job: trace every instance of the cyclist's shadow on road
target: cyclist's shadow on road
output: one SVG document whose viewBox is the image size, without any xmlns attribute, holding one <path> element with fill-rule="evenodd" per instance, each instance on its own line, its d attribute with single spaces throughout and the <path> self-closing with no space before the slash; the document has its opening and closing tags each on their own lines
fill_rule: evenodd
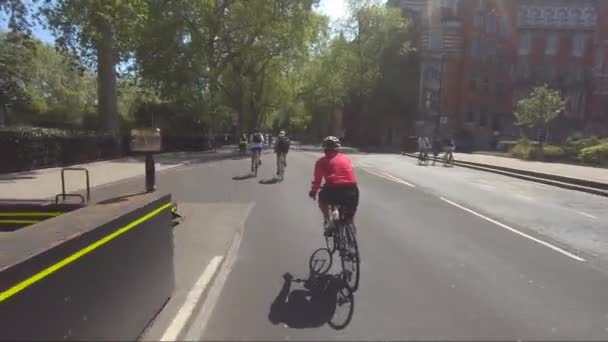
<svg viewBox="0 0 608 342">
<path fill-rule="evenodd" d="M 264 179 L 260 180 L 259 183 L 264 185 L 268 185 L 280 183 L 282 180 L 278 177 L 272 177 L 274 178 Z"/>
<path fill-rule="evenodd" d="M 352 317 L 354 306 L 354 299 L 351 291 L 345 288 L 345 282 L 338 276 L 323 274 L 311 274 L 307 280 L 294 280 L 291 274 L 287 273 L 283 275 L 284 283 L 279 293 L 271 305 L 269 316 L 269 320 L 274 324 L 284 323 L 287 327 L 298 329 L 322 327 L 326 323 L 331 327 L 337 330 L 343 329 L 349 324 Z M 291 290 L 294 282 L 303 283 L 303 288 Z"/>
<path fill-rule="evenodd" d="M 250 173 L 245 175 L 239 176 L 235 176 L 231 179 L 239 181 L 241 180 L 245 180 L 249 179 L 256 178 L 256 175 L 254 173 Z"/>
</svg>

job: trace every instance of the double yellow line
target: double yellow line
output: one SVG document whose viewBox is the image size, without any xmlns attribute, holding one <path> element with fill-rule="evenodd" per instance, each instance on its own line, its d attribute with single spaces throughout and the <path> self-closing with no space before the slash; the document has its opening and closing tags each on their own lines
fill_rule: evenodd
<svg viewBox="0 0 608 342">
<path fill-rule="evenodd" d="M 173 207 L 173 203 L 167 203 L 147 214 L 106 236 L 86 247 L 74 253 L 66 258 L 26 279 L 0 293 L 0 303 L 19 293 L 37 282 L 45 278 L 93 251 L 132 229 L 152 218 L 168 208 Z"/>
<path fill-rule="evenodd" d="M 58 216 L 62 214 L 61 212 L 12 212 L 8 213 L 0 213 L 0 224 L 34 224 L 40 222 L 40 220 L 26 219 L 18 219 L 24 217 L 33 218 L 31 217 L 49 218 Z M 8 219 L 2 219 L 6 217 Z"/>
</svg>

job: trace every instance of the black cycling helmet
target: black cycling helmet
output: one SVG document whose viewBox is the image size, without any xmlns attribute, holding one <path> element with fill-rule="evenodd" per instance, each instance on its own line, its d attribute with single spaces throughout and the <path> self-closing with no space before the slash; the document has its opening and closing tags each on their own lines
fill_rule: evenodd
<svg viewBox="0 0 608 342">
<path fill-rule="evenodd" d="M 322 145 L 324 149 L 329 150 L 336 150 L 340 148 L 340 141 L 337 137 L 333 136 L 327 136 L 323 141 Z"/>
</svg>

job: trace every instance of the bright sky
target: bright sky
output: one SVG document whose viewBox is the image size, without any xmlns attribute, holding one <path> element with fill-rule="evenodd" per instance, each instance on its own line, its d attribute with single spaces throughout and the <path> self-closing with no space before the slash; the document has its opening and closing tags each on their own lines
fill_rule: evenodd
<svg viewBox="0 0 608 342">
<path fill-rule="evenodd" d="M 318 11 L 328 16 L 333 20 L 340 19 L 345 15 L 347 11 L 346 4 L 346 0 L 321 0 L 319 6 Z M 54 38 L 51 33 L 40 25 L 36 24 L 33 28 L 33 35 L 42 41 L 50 43 L 54 43 Z M 0 31 L 3 31 L 7 29 L 7 19 L 5 15 L 0 15 Z"/>
<path fill-rule="evenodd" d="M 319 11 L 324 14 L 327 15 L 333 19 L 338 19 L 344 16 L 347 10 L 346 5 L 346 0 L 321 0 L 319 7 Z"/>
</svg>

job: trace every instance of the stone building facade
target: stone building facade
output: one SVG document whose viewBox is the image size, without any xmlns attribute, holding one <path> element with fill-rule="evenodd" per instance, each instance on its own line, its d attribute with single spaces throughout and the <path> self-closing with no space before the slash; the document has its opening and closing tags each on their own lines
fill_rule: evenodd
<svg viewBox="0 0 608 342">
<path fill-rule="evenodd" d="M 487 146 L 497 136 L 503 138 L 517 137 L 520 131 L 513 124 L 513 109 L 518 100 L 528 95 L 535 85 L 547 84 L 561 93 L 567 101 L 566 110 L 553 124 L 552 131 L 555 139 L 561 139 L 572 133 L 608 135 L 608 1 L 596 0 L 389 0 L 387 5 L 401 8 L 404 15 L 409 18 L 419 39 L 417 43 L 421 57 L 420 86 L 415 134 L 432 135 L 456 135 L 480 147 Z"/>
</svg>

